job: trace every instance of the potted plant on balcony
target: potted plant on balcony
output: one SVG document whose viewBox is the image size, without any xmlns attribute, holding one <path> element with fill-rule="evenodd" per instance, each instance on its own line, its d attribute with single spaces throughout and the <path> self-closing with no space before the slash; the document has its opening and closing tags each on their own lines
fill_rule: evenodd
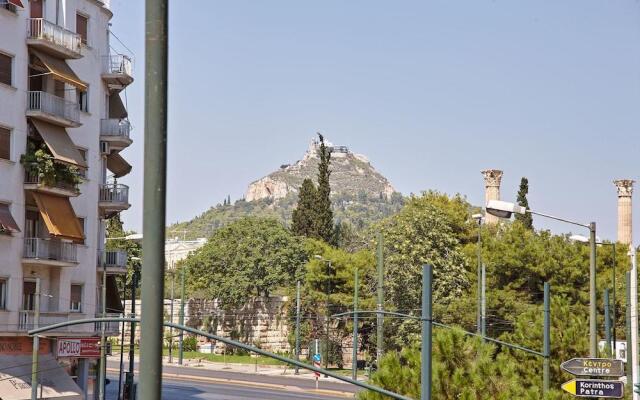
<svg viewBox="0 0 640 400">
<path fill-rule="evenodd" d="M 37 174 L 38 178 L 38 182 L 46 186 L 67 186 L 75 190 L 81 181 L 79 176 L 77 167 L 64 164 L 55 161 L 54 157 L 50 153 L 44 144 L 36 145 L 33 141 L 28 141 L 26 154 L 21 155 L 20 163 L 24 166 L 26 174 Z"/>
</svg>

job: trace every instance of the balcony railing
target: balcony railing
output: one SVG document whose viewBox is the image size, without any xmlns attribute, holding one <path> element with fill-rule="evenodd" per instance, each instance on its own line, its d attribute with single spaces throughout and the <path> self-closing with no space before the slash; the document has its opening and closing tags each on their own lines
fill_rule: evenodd
<svg viewBox="0 0 640 400">
<path fill-rule="evenodd" d="M 42 18 L 29 18 L 27 21 L 27 35 L 28 39 L 42 39 L 73 52 L 80 53 L 81 45 L 81 36 L 78 34 L 46 20 Z"/>
<path fill-rule="evenodd" d="M 99 251 L 99 267 L 114 268 L 127 268 L 128 255 L 125 250 L 106 250 L 104 251 Z"/>
<path fill-rule="evenodd" d="M 53 184 L 45 184 L 37 169 L 33 168 L 31 164 L 25 164 L 25 175 L 24 184 L 43 186 L 45 186 L 63 190 L 76 193 L 79 193 L 78 185 L 66 182 L 56 182 Z"/>
<path fill-rule="evenodd" d="M 124 205 L 128 204 L 128 200 L 129 188 L 127 185 L 119 184 L 105 184 L 100 186 L 100 195 L 99 202 L 115 203 Z"/>
<path fill-rule="evenodd" d="M 131 125 L 129 121 L 122 119 L 101 119 L 101 127 L 100 134 L 104 136 L 114 136 L 129 139 L 130 137 Z"/>
<path fill-rule="evenodd" d="M 69 313 L 47 312 L 40 312 L 39 321 L 38 325 L 41 327 L 69 321 Z M 29 311 L 23 310 L 19 312 L 19 318 L 18 331 L 26 331 L 34 329 L 34 311 Z M 55 330 L 59 332 L 68 332 L 70 327 L 66 327 Z"/>
<path fill-rule="evenodd" d="M 27 111 L 38 111 L 68 120 L 74 123 L 79 123 L 79 105 L 49 93 L 40 91 L 29 91 L 27 98 Z"/>
<path fill-rule="evenodd" d="M 94 322 L 94 328 L 95 332 L 101 332 L 103 323 L 105 327 L 105 332 L 111 334 L 120 332 L 121 322 L 116 322 L 110 321 L 112 322 Z M 107 313 L 106 316 L 108 318 L 118 318 L 122 316 L 119 314 Z M 96 313 L 95 318 L 103 318 L 102 313 Z"/>
<path fill-rule="evenodd" d="M 24 238 L 24 246 L 23 259 L 29 259 L 50 260 L 71 263 L 77 263 L 77 245 L 73 243 L 65 242 L 54 239 L 28 238 Z"/>
<path fill-rule="evenodd" d="M 133 76 L 133 66 L 131 58 L 125 55 L 115 54 L 117 55 L 111 55 L 103 56 L 103 73 L 105 74 L 122 75 Z"/>
</svg>

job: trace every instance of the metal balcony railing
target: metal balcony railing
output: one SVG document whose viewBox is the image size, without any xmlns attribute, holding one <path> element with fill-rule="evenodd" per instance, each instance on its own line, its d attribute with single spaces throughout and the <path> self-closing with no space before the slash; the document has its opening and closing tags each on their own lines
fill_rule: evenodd
<svg viewBox="0 0 640 400">
<path fill-rule="evenodd" d="M 63 47 L 68 50 L 80 53 L 81 45 L 81 36 L 78 34 L 46 20 L 42 18 L 29 18 L 27 21 L 27 35 L 28 39 L 40 39 L 45 40 L 53 44 Z"/>
<path fill-rule="evenodd" d="M 28 259 L 33 259 L 48 260 L 72 263 L 77 263 L 77 244 L 66 242 L 54 239 L 30 238 L 24 238 L 24 245 L 23 258 Z"/>
<path fill-rule="evenodd" d="M 129 188 L 127 185 L 119 184 L 104 184 L 100 186 L 100 196 L 99 201 L 102 202 L 124 204 L 128 204 L 128 200 Z"/>
<path fill-rule="evenodd" d="M 41 312 L 39 318 L 39 326 L 46 326 L 69 321 L 69 313 L 45 312 Z M 18 331 L 26 331 L 34 329 L 34 311 L 21 310 L 23 311 L 19 311 L 19 318 Z M 70 327 L 60 328 L 60 329 L 55 331 L 61 332 L 68 332 Z"/>
<path fill-rule="evenodd" d="M 130 138 L 131 125 L 129 121 L 122 119 L 101 119 L 101 125 L 100 134 L 103 136 L 113 136 L 125 138 Z"/>
<path fill-rule="evenodd" d="M 80 123 L 79 114 L 79 105 L 49 93 L 41 91 L 29 91 L 27 98 L 27 111 L 38 111 L 68 120 L 76 123 Z"/>
<path fill-rule="evenodd" d="M 111 321 L 109 322 L 94 322 L 94 328 L 95 332 L 99 333 L 102 329 L 102 324 L 106 325 L 105 326 L 105 332 L 111 334 L 120 332 L 121 322 L 116 322 Z M 117 318 L 121 317 L 121 314 L 107 313 L 106 316 L 108 318 Z M 103 313 L 96 313 L 94 318 L 103 318 Z"/>
<path fill-rule="evenodd" d="M 106 250 L 104 251 L 99 251 L 99 267 L 114 268 L 127 268 L 128 255 L 125 250 Z"/>
<path fill-rule="evenodd" d="M 103 56 L 103 74 L 112 74 L 133 76 L 133 64 L 131 58 L 125 55 L 118 54 L 112 55 Z"/>
<path fill-rule="evenodd" d="M 38 171 L 33 166 L 29 164 L 25 164 L 25 175 L 24 184 L 42 185 L 55 188 L 78 193 L 79 189 L 78 185 L 66 182 L 56 182 L 52 185 L 49 184 L 45 185 Z"/>
</svg>

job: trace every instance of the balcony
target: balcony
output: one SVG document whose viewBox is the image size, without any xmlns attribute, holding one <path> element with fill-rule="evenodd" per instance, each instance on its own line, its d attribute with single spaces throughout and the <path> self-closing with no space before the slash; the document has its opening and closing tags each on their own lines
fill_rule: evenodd
<svg viewBox="0 0 640 400">
<path fill-rule="evenodd" d="M 124 55 L 117 54 L 115 55 L 111 55 L 103 56 L 103 63 L 102 78 L 108 86 L 109 90 L 119 92 L 134 81 L 133 75 L 133 64 L 131 58 Z"/>
<path fill-rule="evenodd" d="M 69 242 L 65 242 L 55 239 L 29 238 L 25 238 L 23 252 L 23 264 L 36 265 L 42 265 L 62 267 L 73 267 L 78 264 L 77 257 L 77 245 Z"/>
<path fill-rule="evenodd" d="M 41 91 L 27 91 L 27 109 L 26 113 L 27 117 L 35 118 L 57 125 L 68 128 L 78 127 L 81 126 L 80 119 L 79 105 L 49 93 Z"/>
<path fill-rule="evenodd" d="M 102 119 L 100 127 L 100 140 L 108 142 L 111 150 L 119 151 L 131 145 L 132 141 L 130 137 L 131 126 L 130 122 L 124 119 Z"/>
<path fill-rule="evenodd" d="M 129 188 L 127 185 L 119 184 L 110 184 L 100 185 L 99 207 L 105 215 L 109 215 L 115 213 L 126 210 L 130 207 L 128 200 Z"/>
<path fill-rule="evenodd" d="M 96 333 L 101 333 L 103 323 L 105 328 L 105 332 L 107 336 L 114 336 L 120 334 L 121 322 L 94 322 L 94 329 Z M 108 318 L 118 318 L 122 315 L 118 314 L 107 313 L 105 317 Z M 100 313 L 96 313 L 95 318 L 103 318 L 103 315 Z"/>
<path fill-rule="evenodd" d="M 62 312 L 40 312 L 39 321 L 39 326 L 41 327 L 66 322 L 70 320 L 70 314 Z M 18 331 L 28 331 L 34 329 L 34 311 L 23 310 L 19 312 L 19 316 Z M 60 332 L 65 333 L 69 332 L 72 327 L 64 327 L 50 332 Z"/>
<path fill-rule="evenodd" d="M 48 182 L 46 182 L 37 169 L 33 168 L 28 164 L 25 167 L 24 189 L 34 191 L 46 193 L 60 196 L 77 197 L 80 193 L 79 189 L 77 184 L 68 183 L 59 181 L 52 184 Z"/>
<path fill-rule="evenodd" d="M 42 18 L 29 18 L 27 21 L 27 45 L 31 46 L 59 58 L 66 59 L 78 59 L 82 57 L 81 50 L 81 38 L 79 34 L 75 33 Z"/>
<path fill-rule="evenodd" d="M 106 250 L 104 251 L 100 251 L 98 257 L 98 268 L 101 269 L 106 268 L 107 273 L 114 274 L 127 274 L 127 267 L 128 255 L 126 251 L 122 250 Z"/>
</svg>

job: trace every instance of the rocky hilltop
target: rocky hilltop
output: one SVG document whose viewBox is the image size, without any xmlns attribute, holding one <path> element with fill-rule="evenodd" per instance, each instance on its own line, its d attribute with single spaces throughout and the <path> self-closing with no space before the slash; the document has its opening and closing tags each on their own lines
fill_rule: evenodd
<svg viewBox="0 0 640 400">
<path fill-rule="evenodd" d="M 353 153 L 345 146 L 336 146 L 327 142 L 327 146 L 331 149 L 331 174 L 330 183 L 334 194 L 348 194 L 356 196 L 364 193 L 369 196 L 389 198 L 396 191 L 386 178 L 377 172 L 365 156 Z M 316 180 L 317 169 L 319 161 L 319 142 L 313 139 L 303 158 L 293 164 L 282 165 L 280 169 L 250 184 L 245 195 L 246 201 L 253 201 L 265 199 L 280 200 L 292 193 L 296 194 L 304 179 L 309 178 Z"/>
<path fill-rule="evenodd" d="M 316 183 L 317 168 L 319 161 L 319 143 L 313 140 L 302 159 L 292 164 L 282 165 L 280 169 L 250 184 L 244 198 L 231 203 L 228 199 L 210 208 L 191 220 L 174 224 L 168 227 L 167 234 L 171 236 L 179 233 L 189 239 L 207 237 L 220 227 L 245 216 L 259 216 L 276 218 L 290 225 L 292 212 L 297 202 L 297 191 L 305 178 L 311 178 Z M 331 165 L 331 176 L 332 200 L 335 219 L 340 222 L 350 224 L 356 231 L 365 229 L 371 224 L 397 212 L 402 206 L 404 202 L 402 195 L 398 193 L 384 176 L 377 172 L 365 156 L 353 153 L 346 147 L 329 144 L 332 150 Z"/>
</svg>

